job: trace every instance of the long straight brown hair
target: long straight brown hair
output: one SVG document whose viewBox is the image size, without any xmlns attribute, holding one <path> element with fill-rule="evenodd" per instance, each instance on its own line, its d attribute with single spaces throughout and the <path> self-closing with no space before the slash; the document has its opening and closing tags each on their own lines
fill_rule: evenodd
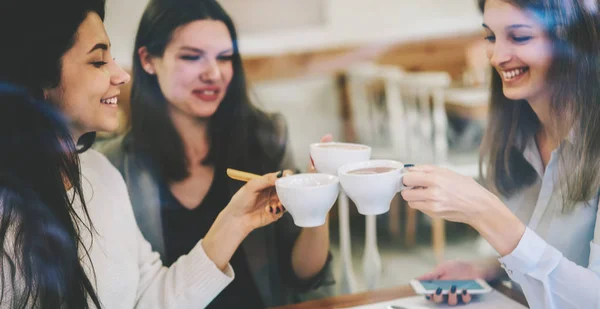
<svg viewBox="0 0 600 309">
<path fill-rule="evenodd" d="M 560 151 L 559 186 L 564 203 L 563 211 L 570 211 L 577 202 L 586 201 L 592 198 L 600 188 L 600 127 L 600 71 L 598 70 L 600 49 L 598 1 L 568 0 L 503 0 L 534 15 L 546 28 L 546 33 L 552 43 L 553 61 L 547 76 L 548 89 L 552 89 L 551 103 L 550 109 L 554 116 L 554 126 L 556 130 L 566 125 L 571 127 L 573 135 Z M 533 138 L 540 129 L 540 122 L 528 103 L 523 100 L 511 100 L 504 95 L 501 78 L 497 72 L 492 69 L 491 95 L 488 126 L 483 141 L 480 156 L 480 172 L 485 165 L 487 184 L 500 195 L 509 196 L 534 182 L 536 178 L 535 171 L 525 160 L 522 154 L 526 140 Z M 478 0 L 480 9 L 483 13 L 486 0 Z"/>
<path fill-rule="evenodd" d="M 198 20 L 214 20 L 224 22 L 232 39 L 234 53 L 231 59 L 234 73 L 226 94 L 214 115 L 210 119 L 208 130 L 210 145 L 209 153 L 201 164 L 223 167 L 230 167 L 262 174 L 278 169 L 283 147 L 279 143 L 277 129 L 271 117 L 254 106 L 249 98 L 246 79 L 241 57 L 239 52 L 237 34 L 234 24 L 230 17 L 216 0 L 150 0 L 145 10 L 138 28 L 133 55 L 133 69 L 131 99 L 131 133 L 133 137 L 133 151 L 144 155 L 158 167 L 160 176 L 167 182 L 183 180 L 190 175 L 188 169 L 189 163 L 185 155 L 185 146 L 168 113 L 168 102 L 161 91 L 156 75 L 150 75 L 142 68 L 138 48 L 145 46 L 152 57 L 162 57 L 176 30 L 185 25 Z"/>
</svg>

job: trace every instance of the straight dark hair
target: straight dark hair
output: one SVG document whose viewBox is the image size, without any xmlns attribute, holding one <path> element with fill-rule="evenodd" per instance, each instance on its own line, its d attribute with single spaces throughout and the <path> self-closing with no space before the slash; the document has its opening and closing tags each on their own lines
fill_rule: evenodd
<svg viewBox="0 0 600 309">
<path fill-rule="evenodd" d="M 79 161 L 72 138 L 59 111 L 51 104 L 34 101 L 29 94 L 15 86 L 0 83 L 0 170 L 0 260 L 10 267 L 2 267 L 0 278 L 1 282 L 0 291 L 11 291 L 12 308 L 89 308 L 88 296 L 98 309 L 100 305 L 92 285 L 81 264 L 78 250 L 81 245 L 80 230 L 74 220 L 78 221 L 85 227 L 89 219 L 78 216 L 73 206 L 74 198 L 84 201 L 79 168 Z M 3 292 L 0 296 L 0 303 L 5 303 L 7 295 Z M 65 188 L 66 183 L 72 187 L 72 196 Z"/>
<path fill-rule="evenodd" d="M 40 308 L 44 309 L 101 307 L 97 294 L 81 263 L 82 259 L 90 259 L 88 250 L 82 242 L 81 234 L 84 230 L 93 233 L 93 226 L 89 217 L 83 193 L 77 148 L 57 107 L 47 102 L 40 103 L 35 100 L 43 100 L 44 90 L 60 86 L 63 55 L 73 46 L 79 26 L 91 12 L 104 18 L 104 0 L 5 0 L 0 3 L 0 36 L 4 40 L 0 52 L 0 80 L 3 84 L 0 97 L 0 218 L 0 245 L 3 262 L 7 261 L 10 267 L 2 269 L 2 291 L 7 291 L 10 283 L 14 295 L 1 294 L 0 304 L 5 297 L 12 298 L 12 308 Z M 84 216 L 80 218 L 74 208 L 74 200 L 80 201 Z M 90 147 L 93 135 L 82 136 L 83 148 Z M 67 191 L 66 186 L 70 186 L 72 191 Z"/>
<path fill-rule="evenodd" d="M 597 194 L 600 187 L 600 101 L 600 75 L 599 66 L 600 39 L 599 34 L 600 24 L 597 1 L 555 0 L 503 0 L 531 14 L 545 27 L 546 33 L 552 43 L 553 61 L 547 75 L 548 89 L 553 89 L 550 109 L 554 116 L 554 129 L 558 132 L 561 127 L 570 126 L 573 133 L 560 151 L 559 186 L 564 202 L 563 212 L 571 210 L 577 202 L 587 201 Z M 492 78 L 489 122 L 481 150 L 481 164 L 485 164 L 488 183 L 499 193 L 508 197 L 536 180 L 536 172 L 525 160 L 522 154 L 527 140 L 533 138 L 540 129 L 539 119 L 527 102 L 523 100 L 511 100 L 504 96 L 501 77 L 493 70 Z M 484 12 L 486 0 L 479 0 L 479 8 Z"/>
<path fill-rule="evenodd" d="M 142 68 L 138 50 L 144 46 L 152 57 L 162 57 L 176 29 L 196 20 L 215 20 L 223 22 L 226 26 L 232 39 L 234 53 L 232 59 L 234 73 L 226 94 L 218 109 L 209 121 L 208 131 L 210 146 L 209 153 L 202 163 L 208 165 L 237 168 L 257 173 L 266 173 L 279 168 L 277 158 L 281 155 L 276 148 L 280 144 L 275 133 L 276 127 L 268 116 L 252 105 L 248 95 L 245 75 L 238 47 L 236 30 L 230 17 L 215 0 L 150 0 L 144 12 L 138 30 L 134 47 L 131 101 L 131 119 L 134 151 L 147 155 L 159 169 L 160 176 L 167 181 L 177 181 L 185 179 L 189 174 L 183 141 L 176 130 L 168 113 L 168 103 L 160 89 L 156 76 L 149 74 Z"/>
</svg>

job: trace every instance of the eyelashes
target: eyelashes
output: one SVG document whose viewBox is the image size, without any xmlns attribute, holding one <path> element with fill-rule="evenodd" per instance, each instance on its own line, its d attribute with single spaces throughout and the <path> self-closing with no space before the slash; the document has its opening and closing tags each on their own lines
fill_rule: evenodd
<svg viewBox="0 0 600 309">
<path fill-rule="evenodd" d="M 97 68 L 100 68 L 107 64 L 107 62 L 103 61 L 98 61 L 90 63 Z"/>
</svg>

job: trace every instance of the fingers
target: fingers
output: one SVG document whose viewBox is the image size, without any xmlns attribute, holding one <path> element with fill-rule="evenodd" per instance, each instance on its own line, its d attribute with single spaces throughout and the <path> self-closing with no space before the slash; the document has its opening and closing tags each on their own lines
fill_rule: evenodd
<svg viewBox="0 0 600 309">
<path fill-rule="evenodd" d="M 265 215 L 260 217 L 264 218 L 262 220 L 261 226 L 265 226 L 274 222 L 278 220 L 283 216 L 285 212 L 279 212 L 278 215 L 275 211 L 271 211 L 274 209 L 272 207 L 266 206 L 265 209 Z"/>
<path fill-rule="evenodd" d="M 294 171 L 290 170 L 284 170 L 282 176 L 282 177 L 286 177 L 289 176 L 294 175 Z"/>
<path fill-rule="evenodd" d="M 470 295 L 467 291 L 468 290 L 463 290 L 461 294 L 462 300 L 464 304 L 470 303 L 472 299 L 471 293 Z"/>
<path fill-rule="evenodd" d="M 277 215 L 284 213 L 286 209 L 285 208 L 279 199 L 277 194 L 275 190 L 273 189 L 268 189 L 264 191 L 260 194 L 267 194 L 266 201 L 267 204 L 265 208 L 268 212 L 272 214 Z"/>
<path fill-rule="evenodd" d="M 282 170 L 274 173 L 267 174 L 259 178 L 250 181 L 243 187 L 246 187 L 253 192 L 261 191 L 274 186 L 277 179 L 283 177 L 295 174 L 290 170 Z"/>
<path fill-rule="evenodd" d="M 456 292 L 456 287 L 457 286 L 453 285 L 450 290 L 448 296 L 448 303 L 449 305 L 454 306 L 458 304 L 458 298 Z"/>
<path fill-rule="evenodd" d="M 282 204 L 279 200 L 278 198 L 269 197 L 267 200 L 267 204 L 265 207 L 266 211 L 270 212 L 268 213 L 276 214 L 276 215 L 284 212 L 285 210 L 284 206 Z"/>
<path fill-rule="evenodd" d="M 414 167 L 410 167 L 408 172 L 403 177 L 403 184 L 408 187 L 430 187 L 436 184 L 435 183 L 436 175 L 432 173 L 428 173 L 420 171 L 413 171 Z"/>
<path fill-rule="evenodd" d="M 419 172 L 428 173 L 438 171 L 440 168 L 436 166 L 432 165 L 416 165 L 418 166 L 413 166 L 407 167 L 408 171 L 415 172 Z"/>
<path fill-rule="evenodd" d="M 251 180 L 245 185 L 244 186 L 252 192 L 256 192 L 261 191 L 274 186 L 277 179 L 277 173 L 271 173 L 263 176 L 259 178 Z"/>
<path fill-rule="evenodd" d="M 432 300 L 436 303 L 442 303 L 444 299 L 443 295 L 442 294 L 442 288 L 438 288 L 436 291 L 436 293 L 432 296 Z"/>
<path fill-rule="evenodd" d="M 323 143 L 331 142 L 333 141 L 333 137 L 332 134 L 329 133 L 325 135 L 321 138 L 320 142 Z"/>
<path fill-rule="evenodd" d="M 413 201 L 408 203 L 408 206 L 412 208 L 420 211 L 431 217 L 435 217 L 434 213 L 434 209 L 431 208 L 436 207 L 434 203 L 427 201 Z"/>
<path fill-rule="evenodd" d="M 434 195 L 435 192 L 433 188 L 414 188 L 410 189 L 406 189 L 401 192 L 401 194 L 405 201 L 410 202 L 408 203 L 415 202 L 430 201 Z"/>
</svg>

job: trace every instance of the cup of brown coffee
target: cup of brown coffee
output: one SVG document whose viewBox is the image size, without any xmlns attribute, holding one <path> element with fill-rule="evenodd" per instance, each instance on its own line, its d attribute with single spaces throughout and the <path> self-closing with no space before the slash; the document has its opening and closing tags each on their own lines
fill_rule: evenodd
<svg viewBox="0 0 600 309">
<path fill-rule="evenodd" d="M 316 169 L 319 173 L 324 173 L 332 175 L 337 175 L 339 167 L 347 164 L 369 160 L 371 155 L 371 147 L 360 144 L 333 142 L 327 143 L 315 143 L 310 145 L 310 154 Z"/>
<path fill-rule="evenodd" d="M 370 160 L 348 164 L 343 166 L 338 169 L 338 174 L 341 186 L 348 196 L 356 205 L 359 213 L 366 215 L 375 215 L 382 214 L 389 211 L 391 202 L 395 195 L 406 188 L 402 182 L 404 165 L 400 162 L 389 160 Z"/>
</svg>

